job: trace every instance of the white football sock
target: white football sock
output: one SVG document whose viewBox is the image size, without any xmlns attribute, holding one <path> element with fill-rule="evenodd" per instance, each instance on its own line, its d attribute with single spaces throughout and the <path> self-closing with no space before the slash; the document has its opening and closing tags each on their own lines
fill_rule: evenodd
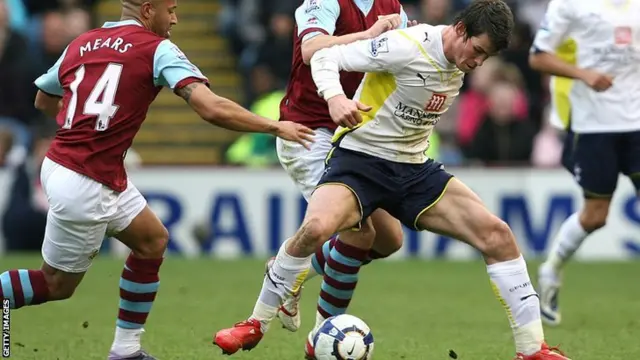
<svg viewBox="0 0 640 360">
<path fill-rule="evenodd" d="M 544 339 L 542 324 L 540 316 L 540 305 L 538 296 L 533 287 L 528 274 L 525 259 L 521 256 L 516 259 L 486 266 L 496 296 L 505 309 L 512 329 L 517 353 L 528 355 L 533 354 L 540 350 Z"/>
<path fill-rule="evenodd" d="M 548 257 L 546 263 L 550 265 L 554 272 L 559 272 L 563 266 L 574 254 L 589 234 L 581 225 L 579 219 L 579 213 L 574 213 L 563 223 L 556 236 Z"/>
<path fill-rule="evenodd" d="M 307 275 L 304 281 L 304 283 L 305 283 L 310 280 L 319 275 L 314 266 L 311 266 Z M 275 259 L 274 259 L 269 263 L 269 267 L 271 267 L 275 261 Z"/>
<path fill-rule="evenodd" d="M 111 352 L 117 355 L 122 356 L 127 356 L 132 355 L 136 353 L 141 350 L 141 335 L 144 331 L 144 329 L 127 329 L 116 327 L 114 341 L 112 345 Z"/>
<path fill-rule="evenodd" d="M 280 248 L 273 264 L 264 278 L 262 288 L 252 314 L 250 318 L 258 320 L 262 323 L 261 329 L 263 333 L 267 331 L 270 323 L 276 316 L 279 308 L 286 298 L 299 290 L 307 275 L 311 266 L 311 256 L 304 258 L 299 258 L 293 257 L 287 254 L 285 249 L 287 241 L 285 241 Z"/>
</svg>

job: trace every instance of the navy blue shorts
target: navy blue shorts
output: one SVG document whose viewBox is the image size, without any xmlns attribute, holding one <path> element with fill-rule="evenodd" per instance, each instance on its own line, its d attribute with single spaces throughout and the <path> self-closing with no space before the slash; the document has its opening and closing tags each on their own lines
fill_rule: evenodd
<svg viewBox="0 0 640 360">
<path fill-rule="evenodd" d="M 424 211 L 435 204 L 443 194 L 449 181 L 453 176 L 445 171 L 442 164 L 430 159 L 424 164 L 397 163 L 358 152 L 337 147 L 332 150 L 327 161 L 325 172 L 318 185 L 334 183 L 345 185 L 354 193 L 362 209 L 362 220 L 368 218 L 376 209 L 381 208 L 385 210 L 405 225 L 413 229 L 420 230 L 417 226 L 417 219 Z"/>
<path fill-rule="evenodd" d="M 616 133 L 594 133 L 576 134 L 570 131 L 565 140 L 563 158 L 563 164 L 572 174 L 583 190 L 586 198 L 611 197 L 615 191 L 620 173 L 629 176 L 637 190 L 640 190 L 640 131 Z"/>
</svg>

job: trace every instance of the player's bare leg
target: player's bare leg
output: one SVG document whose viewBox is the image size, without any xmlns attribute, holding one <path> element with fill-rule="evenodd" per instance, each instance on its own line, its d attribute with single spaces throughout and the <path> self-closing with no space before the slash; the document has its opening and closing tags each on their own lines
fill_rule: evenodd
<svg viewBox="0 0 640 360">
<path fill-rule="evenodd" d="M 280 248 L 273 265 L 265 276 L 261 292 L 252 314 L 248 320 L 238 323 L 233 328 L 220 330 L 215 336 L 214 343 L 218 346 L 227 354 L 232 354 L 241 349 L 249 350 L 255 347 L 268 329 L 271 322 L 276 316 L 279 308 L 285 299 L 298 291 L 307 275 L 311 266 L 312 257 L 317 247 L 333 234 L 340 230 L 352 228 L 361 220 L 360 205 L 358 200 L 348 188 L 338 184 L 328 184 L 318 188 L 313 194 L 309 202 L 306 215 L 302 225 L 293 237 L 285 241 Z"/>
<path fill-rule="evenodd" d="M 549 349 L 545 343 L 540 313 L 540 302 L 530 280 L 525 262 L 516 243 L 514 236 L 508 225 L 487 210 L 477 195 L 456 178 L 452 177 L 441 199 L 431 207 L 426 209 L 416 220 L 419 228 L 450 236 L 465 242 L 480 251 L 484 257 L 493 290 L 506 311 L 513 333 L 517 355 L 516 360 L 557 360 L 568 359 L 553 349 Z"/>
<path fill-rule="evenodd" d="M 559 325 L 561 321 L 561 314 L 559 306 L 559 292 L 562 282 L 562 270 L 565 264 L 569 261 L 588 235 L 601 228 L 605 225 L 610 205 L 611 197 L 604 198 L 585 198 L 585 203 L 580 212 L 572 215 L 564 221 L 557 234 L 547 259 L 540 267 L 538 273 L 538 283 L 540 294 L 542 320 L 547 324 L 553 326 Z"/>
<path fill-rule="evenodd" d="M 280 162 L 300 189 L 305 198 L 309 199 L 313 190 L 320 180 L 324 169 L 327 156 L 332 147 L 331 139 L 333 134 L 323 129 L 317 131 L 314 137 L 315 142 L 311 146 L 311 152 L 296 143 L 278 138 L 276 148 Z M 368 264 L 373 260 L 388 257 L 402 247 L 403 240 L 402 228 L 399 221 L 393 218 L 382 209 L 377 209 L 371 217 L 377 232 L 373 247 L 369 252 L 363 264 Z M 278 313 L 278 317 L 283 327 L 288 330 L 294 332 L 301 327 L 301 314 L 299 310 L 299 304 L 303 291 L 299 291 L 286 300 L 282 305 Z M 324 276 L 324 270 L 326 261 L 337 240 L 337 235 L 330 238 L 317 248 L 312 258 L 312 264 L 305 282 L 319 275 Z M 265 265 L 265 271 L 268 271 L 276 257 L 272 257 Z"/>
<path fill-rule="evenodd" d="M 361 265 L 366 265 L 374 260 L 388 257 L 400 249 L 403 243 L 403 234 L 400 222 L 382 209 L 378 209 L 373 213 L 371 217 L 373 225 L 376 230 L 373 246 L 368 252 L 366 258 Z M 278 313 L 278 317 L 285 329 L 294 332 L 298 330 L 301 324 L 301 317 L 299 311 L 299 302 L 301 298 L 301 290 L 284 302 Z M 312 265 L 305 281 L 305 282 L 318 275 L 326 275 L 324 271 L 326 260 L 338 240 L 337 235 L 326 241 L 317 249 L 312 258 Z M 350 295 L 342 291 L 343 297 L 336 301 L 342 303 L 350 301 L 354 291 L 349 291 Z M 316 326 L 325 319 L 319 310 L 316 314 Z M 275 256 L 266 263 L 265 270 L 267 271 L 273 263 Z M 346 306 L 338 306 L 338 307 L 346 311 Z M 340 235 L 340 239 L 344 239 L 344 235 Z M 356 283 L 352 283 L 354 289 Z"/>
<path fill-rule="evenodd" d="M 370 264 L 373 260 L 387 258 L 402 248 L 404 237 L 401 222 L 389 215 L 384 209 L 377 209 L 371 216 L 373 226 L 376 230 L 375 238 L 372 246 L 363 265 Z M 315 251 L 312 261 L 312 268 L 305 281 L 307 281 L 318 275 L 324 275 L 324 267 L 330 251 L 334 246 L 338 236 L 333 236 L 326 241 Z"/>
<path fill-rule="evenodd" d="M 133 220 L 127 228 L 115 236 L 119 240 L 133 250 L 126 261 L 120 281 L 120 301 L 114 341 L 110 352 L 109 359 L 155 359 L 141 349 L 140 337 L 156 296 L 159 284 L 159 270 L 162 263 L 168 240 L 168 232 L 156 215 L 147 206 Z"/>
<path fill-rule="evenodd" d="M 388 257 L 401 249 L 403 244 L 404 238 L 403 230 L 400 221 L 391 216 L 388 212 L 382 209 L 378 209 L 371 214 L 372 225 L 375 229 L 376 236 L 372 247 L 368 255 L 368 260 L 364 262 L 367 264 L 374 260 Z"/>
</svg>

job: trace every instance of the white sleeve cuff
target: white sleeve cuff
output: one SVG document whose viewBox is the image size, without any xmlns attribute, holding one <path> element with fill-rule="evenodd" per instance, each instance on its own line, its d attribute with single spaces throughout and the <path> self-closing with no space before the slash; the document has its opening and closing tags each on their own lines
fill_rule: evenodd
<svg viewBox="0 0 640 360">
<path fill-rule="evenodd" d="M 320 94 L 324 99 L 325 101 L 329 100 L 329 99 L 339 95 L 345 95 L 344 91 L 341 86 L 337 86 L 339 87 L 332 87 L 320 92 Z"/>
<path fill-rule="evenodd" d="M 311 66 L 312 77 L 318 89 L 318 94 L 327 100 L 337 95 L 345 94 L 340 81 L 339 70 L 339 65 L 338 65 L 340 53 L 336 51 L 335 47 L 323 49 L 316 52 L 312 57 L 310 62 Z"/>
</svg>

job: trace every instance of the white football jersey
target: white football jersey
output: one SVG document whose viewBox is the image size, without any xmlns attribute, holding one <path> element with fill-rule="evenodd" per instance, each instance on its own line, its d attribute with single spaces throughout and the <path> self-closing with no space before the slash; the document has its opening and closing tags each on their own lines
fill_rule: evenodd
<svg viewBox="0 0 640 360">
<path fill-rule="evenodd" d="M 575 81 L 568 86 L 571 109 L 571 127 L 577 133 L 620 132 L 640 130 L 640 0 L 552 0 L 533 44 L 534 49 L 555 54 L 559 46 L 569 39 L 575 42 L 575 64 L 580 68 L 588 68 L 614 76 L 613 86 L 606 91 L 596 92 L 581 81 Z"/>
<path fill-rule="evenodd" d="M 353 99 L 372 107 L 371 111 L 362 113 L 363 122 L 353 129 L 337 128 L 333 142 L 339 142 L 340 147 L 357 151 L 392 161 L 404 163 L 423 163 L 428 159 L 425 153 L 429 143 L 428 139 L 434 127 L 456 98 L 463 83 L 463 72 L 447 60 L 443 52 L 442 31 L 445 27 L 422 24 L 407 29 L 390 31 L 372 40 L 364 40 L 344 45 L 340 45 L 318 51 L 311 60 L 312 74 L 320 95 L 326 99 L 342 92 L 338 71 L 353 71 L 366 73 Z"/>
</svg>

